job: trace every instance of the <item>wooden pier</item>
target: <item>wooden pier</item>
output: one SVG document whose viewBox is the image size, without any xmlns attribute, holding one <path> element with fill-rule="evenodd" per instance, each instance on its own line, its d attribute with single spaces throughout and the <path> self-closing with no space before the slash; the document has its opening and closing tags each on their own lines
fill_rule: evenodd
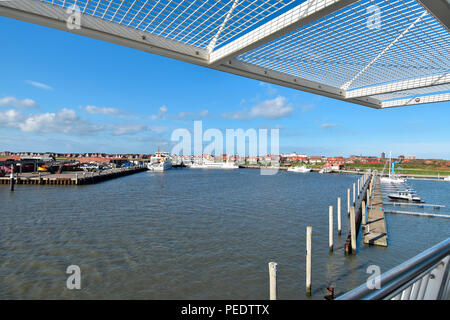
<svg viewBox="0 0 450 320">
<path fill-rule="evenodd" d="M 27 173 L 15 174 L 14 181 L 16 185 L 79 185 L 92 184 L 140 172 L 148 170 L 145 166 L 134 166 L 132 167 L 118 168 L 95 172 L 84 172 L 80 171 L 70 172 L 64 172 L 60 174 L 53 174 L 45 172 L 41 173 Z M 0 184 L 10 184 L 12 179 L 8 176 L 6 177 L 0 177 Z"/>
<path fill-rule="evenodd" d="M 387 233 L 385 217 L 382 195 L 380 180 L 380 176 L 376 176 L 374 186 L 373 193 L 369 202 L 369 206 L 367 212 L 367 220 L 366 224 L 363 228 L 363 242 L 366 244 L 377 245 L 387 247 Z"/>
</svg>

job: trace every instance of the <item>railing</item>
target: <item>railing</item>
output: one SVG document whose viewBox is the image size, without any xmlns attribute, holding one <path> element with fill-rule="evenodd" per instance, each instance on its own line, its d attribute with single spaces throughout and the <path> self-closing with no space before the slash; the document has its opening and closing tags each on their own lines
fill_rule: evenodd
<svg viewBox="0 0 450 320">
<path fill-rule="evenodd" d="M 387 272 L 381 275 L 379 279 L 379 289 L 371 289 L 365 284 L 337 298 L 337 300 L 377 300 L 381 299 L 390 300 L 445 300 L 450 299 L 450 278 L 449 274 L 450 266 L 450 237 L 448 239 L 440 243 Z"/>
</svg>

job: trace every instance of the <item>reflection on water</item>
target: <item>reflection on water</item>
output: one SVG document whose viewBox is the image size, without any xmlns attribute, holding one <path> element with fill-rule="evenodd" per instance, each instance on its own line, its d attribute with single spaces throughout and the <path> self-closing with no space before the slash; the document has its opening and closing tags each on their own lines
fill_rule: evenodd
<svg viewBox="0 0 450 320">
<path fill-rule="evenodd" d="M 327 286 L 334 286 L 338 295 L 364 282 L 369 275 L 365 273 L 367 266 L 377 264 L 385 271 L 448 237 L 450 232 L 450 220 L 393 215 L 387 216 L 389 248 L 360 246 L 358 256 L 345 256 L 343 249 L 348 230 L 346 211 L 346 190 L 359 177 L 350 175 L 295 174 L 282 172 L 274 176 L 261 176 L 257 170 L 198 170 L 178 169 L 159 174 L 146 172 L 93 185 L 83 186 L 17 186 L 15 193 L 10 193 L 8 186 L 0 186 L 1 213 L 0 236 L 0 299 L 54 299 L 136 298 L 149 299 L 268 299 L 268 261 L 278 261 L 278 286 L 280 299 L 305 299 L 305 242 L 307 225 L 313 225 L 312 288 L 313 298 L 322 299 Z M 426 202 L 448 205 L 439 212 L 448 214 L 450 182 L 409 181 Z M 335 232 L 335 249 L 333 255 L 328 253 L 328 205 L 335 205 L 338 195 L 343 199 L 343 233 L 340 238 Z M 73 264 L 81 267 L 82 290 L 66 290 L 66 267 Z"/>
</svg>

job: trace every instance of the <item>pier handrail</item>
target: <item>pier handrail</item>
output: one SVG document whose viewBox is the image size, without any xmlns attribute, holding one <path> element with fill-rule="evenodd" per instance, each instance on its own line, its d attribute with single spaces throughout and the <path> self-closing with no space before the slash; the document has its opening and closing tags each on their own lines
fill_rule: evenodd
<svg viewBox="0 0 450 320">
<path fill-rule="evenodd" d="M 450 237 L 398 266 L 384 273 L 380 277 L 380 289 L 371 289 L 366 283 L 352 290 L 337 298 L 337 300 L 377 300 L 381 299 L 404 300 L 429 299 L 436 300 L 447 299 L 450 292 L 449 262 L 450 260 Z"/>
</svg>

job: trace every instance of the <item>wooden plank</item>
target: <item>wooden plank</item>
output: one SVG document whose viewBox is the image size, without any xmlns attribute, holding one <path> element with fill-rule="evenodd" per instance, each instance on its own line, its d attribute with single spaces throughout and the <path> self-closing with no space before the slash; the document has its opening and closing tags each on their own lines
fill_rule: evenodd
<svg viewBox="0 0 450 320">
<path fill-rule="evenodd" d="M 387 230 L 386 226 L 382 195 L 380 180 L 380 176 L 376 176 L 375 186 L 373 192 L 373 197 L 370 202 L 370 207 L 368 208 L 367 219 L 367 223 L 363 231 L 363 242 L 366 244 L 377 245 L 387 247 L 388 244 L 387 239 Z"/>
</svg>

